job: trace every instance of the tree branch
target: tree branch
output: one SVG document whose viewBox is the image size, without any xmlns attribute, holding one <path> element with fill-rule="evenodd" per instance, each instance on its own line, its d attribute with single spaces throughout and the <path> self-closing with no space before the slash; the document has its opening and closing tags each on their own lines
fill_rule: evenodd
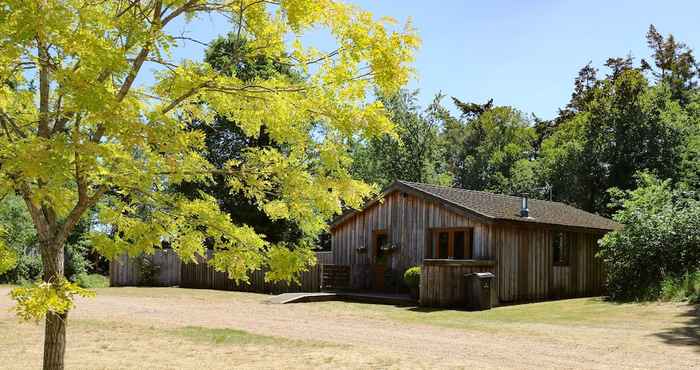
<svg viewBox="0 0 700 370">
<path fill-rule="evenodd" d="M 120 102 L 125 98 L 132 86 L 138 74 L 150 51 L 151 44 L 149 40 L 143 47 L 133 62 L 132 66 L 125 80 L 121 86 L 116 96 L 116 100 Z M 157 24 L 161 16 L 162 2 L 158 0 L 155 5 L 153 12 L 153 17 L 156 22 L 156 26 L 160 28 L 163 24 Z M 92 139 L 93 142 L 99 142 L 104 134 L 106 129 L 103 124 L 99 124 Z M 153 31 L 153 26 L 151 30 Z"/>
<path fill-rule="evenodd" d="M 14 123 L 11 117 L 10 117 L 4 112 L 0 109 L 0 123 L 2 126 L 8 139 L 12 141 L 10 130 L 10 127 L 20 138 L 26 138 L 26 134 Z"/>
<path fill-rule="evenodd" d="M 75 226 L 80 220 L 85 211 L 96 204 L 102 197 L 106 193 L 109 188 L 107 185 L 101 185 L 92 196 L 84 198 L 83 201 L 79 201 L 66 218 L 64 223 L 57 233 L 55 239 L 56 242 L 60 243 L 64 242 L 73 230 Z"/>
<path fill-rule="evenodd" d="M 38 135 L 41 137 L 48 138 L 50 133 L 49 130 L 49 115 L 50 85 L 48 59 L 49 57 L 47 48 L 44 42 L 38 36 L 37 41 L 37 45 L 39 64 L 39 77 L 40 83 L 39 88 L 40 92 L 39 105 L 40 103 L 39 112 L 39 116 Z"/>
<path fill-rule="evenodd" d="M 208 47 L 210 46 L 210 44 L 193 38 L 184 36 L 185 35 L 180 35 L 182 36 L 173 37 L 173 39 L 178 40 L 184 40 L 193 42 L 203 46 Z"/>
<path fill-rule="evenodd" d="M 195 94 L 200 90 L 208 85 L 208 82 L 195 87 L 194 87 L 187 92 L 181 96 L 175 99 L 167 106 L 161 111 L 162 115 L 167 113 L 176 107 L 185 100 Z"/>
<path fill-rule="evenodd" d="M 32 195 L 28 185 L 24 183 L 20 183 L 18 189 L 24 200 L 31 218 L 34 224 L 38 234 L 39 238 L 43 241 L 49 240 L 50 236 L 50 232 L 49 228 L 48 223 L 43 217 L 41 210 L 35 205 L 32 199 Z"/>
<path fill-rule="evenodd" d="M 164 17 L 161 21 L 162 26 L 166 25 L 171 21 L 183 13 L 189 10 L 194 10 L 201 1 L 195 0 L 191 0 Z"/>
</svg>

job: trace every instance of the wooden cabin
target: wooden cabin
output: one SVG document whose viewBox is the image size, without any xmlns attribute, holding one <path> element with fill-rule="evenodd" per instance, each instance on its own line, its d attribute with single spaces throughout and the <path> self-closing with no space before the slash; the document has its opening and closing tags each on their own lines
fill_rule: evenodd
<svg viewBox="0 0 700 370">
<path fill-rule="evenodd" d="M 561 203 L 402 181 L 397 181 L 384 190 L 381 195 L 360 210 L 348 212 L 338 217 L 331 225 L 332 263 L 350 268 L 350 287 L 358 290 L 399 291 L 403 290 L 402 274 L 410 266 L 422 265 L 420 303 L 429 306 L 457 306 L 465 303 L 464 274 L 472 272 L 492 272 L 495 276 L 492 294 L 494 304 L 601 295 L 604 291 L 604 274 L 601 262 L 596 256 L 597 241 L 607 232 L 620 227 L 614 221 Z"/>
</svg>

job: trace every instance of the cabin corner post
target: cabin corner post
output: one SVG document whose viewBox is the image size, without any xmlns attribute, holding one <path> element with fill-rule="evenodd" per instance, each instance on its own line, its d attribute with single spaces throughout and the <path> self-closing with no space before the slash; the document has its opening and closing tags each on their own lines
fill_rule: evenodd
<svg viewBox="0 0 700 370">
<path fill-rule="evenodd" d="M 427 304 L 426 289 L 424 288 L 426 285 L 425 279 L 427 267 L 423 261 L 420 266 L 421 271 L 419 283 L 419 294 L 418 305 L 421 306 L 426 306 Z"/>
</svg>

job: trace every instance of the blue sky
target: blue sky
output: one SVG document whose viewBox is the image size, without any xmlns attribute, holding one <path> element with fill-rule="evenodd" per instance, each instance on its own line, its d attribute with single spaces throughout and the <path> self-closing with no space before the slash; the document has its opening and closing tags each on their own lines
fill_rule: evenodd
<svg viewBox="0 0 700 370">
<path fill-rule="evenodd" d="M 590 60 L 598 67 L 609 57 L 631 55 L 638 59 L 649 55 L 644 36 L 652 22 L 663 35 L 670 33 L 693 48 L 700 47 L 700 1 L 629 1 L 607 0 L 567 1 L 503 0 L 482 1 L 352 0 L 357 4 L 379 16 L 391 16 L 403 22 L 411 18 L 422 39 L 422 46 L 418 53 L 415 67 L 419 75 L 408 87 L 420 89 L 420 101 L 425 106 L 438 91 L 464 100 L 481 102 L 493 97 L 495 104 L 513 106 L 527 113 L 534 113 L 543 118 L 554 118 L 558 108 L 566 104 L 570 96 L 577 71 Z M 225 34 L 229 25 L 220 17 L 196 20 L 192 37 L 208 40 L 218 34 Z M 175 56 L 201 59 L 202 48 L 189 44 L 177 52 Z"/>
</svg>

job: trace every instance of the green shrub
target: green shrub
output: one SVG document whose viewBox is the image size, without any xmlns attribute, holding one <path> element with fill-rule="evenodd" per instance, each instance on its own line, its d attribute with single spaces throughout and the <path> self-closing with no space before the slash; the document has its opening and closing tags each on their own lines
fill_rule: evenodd
<svg viewBox="0 0 700 370">
<path fill-rule="evenodd" d="M 415 266 L 406 270 L 404 274 L 404 281 L 409 288 L 414 289 L 419 288 L 420 280 L 421 270 L 420 266 Z"/>
<path fill-rule="evenodd" d="M 144 254 L 139 257 L 138 262 L 138 266 L 140 275 L 140 279 L 139 283 L 143 286 L 152 286 L 156 285 L 157 276 L 160 270 L 160 266 L 156 265 L 152 261 L 147 255 Z"/>
<path fill-rule="evenodd" d="M 102 288 L 109 287 L 109 279 L 102 275 L 96 274 L 92 274 L 82 273 L 76 276 L 75 281 L 80 287 L 85 288 Z"/>
<path fill-rule="evenodd" d="M 41 277 L 43 270 L 41 258 L 40 256 L 34 253 L 18 253 L 17 263 L 14 268 L 0 277 L 0 282 L 7 282 L 21 285 L 25 281 L 35 281 Z"/>
<path fill-rule="evenodd" d="M 696 303 L 700 302 L 700 270 L 687 274 L 680 278 L 672 278 L 670 277 L 663 280 L 661 284 L 661 299 L 668 301 L 688 301 L 692 303 Z"/>
<path fill-rule="evenodd" d="M 664 279 L 681 278 L 698 269 L 700 265 L 700 218 L 700 202 L 697 198 L 698 194 L 679 187 L 673 187 L 669 180 L 661 181 L 649 174 L 641 173 L 638 177 L 638 189 L 625 192 L 611 189 L 611 194 L 620 210 L 613 216 L 615 220 L 624 225 L 622 229 L 608 233 L 600 242 L 601 249 L 598 255 L 603 260 L 607 274 L 607 287 L 611 298 L 621 300 L 651 300 L 675 295 L 674 281 Z"/>
<path fill-rule="evenodd" d="M 0 282 L 7 282 L 19 284 L 23 281 L 35 281 L 41 278 L 43 271 L 43 267 L 41 258 L 35 246 L 24 248 L 19 248 L 15 250 L 18 256 L 16 266 L 4 274 L 0 276 Z M 85 243 L 81 242 L 76 244 L 67 244 L 65 248 L 64 263 L 64 273 L 67 278 L 72 281 L 76 281 L 77 275 L 86 274 L 90 271 L 90 263 L 85 257 L 89 248 Z"/>
<path fill-rule="evenodd" d="M 66 244 L 64 257 L 65 267 L 64 274 L 70 281 L 76 281 L 77 276 L 88 273 L 91 266 L 91 264 L 85 256 L 87 255 L 90 248 L 89 242 L 81 238 L 76 243 Z"/>
</svg>

